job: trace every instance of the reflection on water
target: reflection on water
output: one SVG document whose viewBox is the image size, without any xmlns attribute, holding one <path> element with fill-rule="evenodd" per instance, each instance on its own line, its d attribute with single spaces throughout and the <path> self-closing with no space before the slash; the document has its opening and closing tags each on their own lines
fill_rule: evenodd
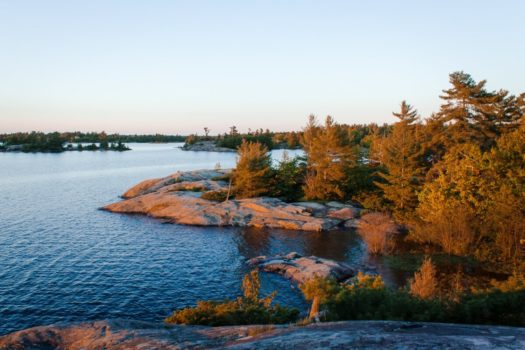
<svg viewBox="0 0 525 350">
<path fill-rule="evenodd" d="M 318 232 L 307 232 L 270 229 L 262 229 L 246 228 L 240 231 L 236 239 L 239 254 L 248 259 L 256 256 L 267 255 L 286 254 L 290 252 L 295 251 L 305 256 L 314 255 L 352 263 L 356 262 L 362 257 L 363 247 L 355 233 L 342 231 Z"/>
<path fill-rule="evenodd" d="M 37 325 L 65 321 L 77 321 L 119 317 L 161 321 L 175 308 L 192 305 L 198 300 L 232 298 L 239 295 L 242 278 L 249 269 L 245 260 L 255 256 L 292 252 L 353 262 L 361 256 L 363 247 L 354 234 L 346 232 L 315 233 L 231 228 L 211 228 L 168 225 L 146 217 L 113 214 L 96 209 L 116 200 L 127 188 L 144 179 L 165 176 L 178 170 L 212 168 L 218 161 L 224 169 L 235 164 L 235 153 L 182 152 L 175 144 L 131 144 L 132 152 L 68 152 L 60 154 L 0 154 L 0 305 L 0 334 Z M 288 281 L 274 275 L 262 274 L 262 293 L 279 290 L 277 301 L 296 306 L 304 306 L 304 301 Z M 277 158 L 283 151 L 276 151 Z"/>
</svg>

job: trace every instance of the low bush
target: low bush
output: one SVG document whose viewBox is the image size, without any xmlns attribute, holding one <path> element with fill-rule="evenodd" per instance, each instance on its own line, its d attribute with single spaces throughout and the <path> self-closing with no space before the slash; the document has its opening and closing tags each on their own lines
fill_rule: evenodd
<svg viewBox="0 0 525 350">
<path fill-rule="evenodd" d="M 202 193 L 201 198 L 204 199 L 213 201 L 217 201 L 221 202 L 226 200 L 227 196 L 227 191 L 225 190 L 216 190 L 212 191 L 209 191 Z"/>
<path fill-rule="evenodd" d="M 320 314 L 323 321 L 362 320 L 395 320 L 429 322 L 445 322 L 483 324 L 498 324 L 516 326 L 525 326 L 525 290 L 521 289 L 509 292 L 505 292 L 495 289 L 480 293 L 464 293 L 456 300 L 435 297 L 423 298 L 412 295 L 408 289 L 390 289 L 385 286 L 380 277 L 360 274 L 351 284 L 339 284 L 333 280 L 314 279 L 305 283 L 306 289 L 302 287 L 307 299 L 313 300 L 315 296 L 319 296 Z"/>
<path fill-rule="evenodd" d="M 398 232 L 398 227 L 388 214 L 373 212 L 372 213 L 368 213 L 362 216 L 359 223 L 358 232 L 367 245 L 368 251 L 373 254 L 388 254 L 393 251 L 395 244 L 395 238 Z"/>
<path fill-rule="evenodd" d="M 437 296 L 438 290 L 437 271 L 430 258 L 426 258 L 418 271 L 415 272 L 414 277 L 410 282 L 410 292 L 412 296 L 418 297 L 422 299 L 429 299 L 433 298 Z"/>
<path fill-rule="evenodd" d="M 190 307 L 175 311 L 174 313 L 165 320 L 167 323 L 218 326 L 229 325 L 267 324 L 277 324 L 288 323 L 296 321 L 299 315 L 299 311 L 294 308 L 284 307 L 277 304 L 271 305 L 276 292 L 265 298 L 259 298 L 259 290 L 260 284 L 257 270 L 255 270 L 245 276 L 242 284 L 243 290 L 243 297 L 240 297 L 235 300 L 217 301 L 199 301 L 196 307 Z"/>
</svg>

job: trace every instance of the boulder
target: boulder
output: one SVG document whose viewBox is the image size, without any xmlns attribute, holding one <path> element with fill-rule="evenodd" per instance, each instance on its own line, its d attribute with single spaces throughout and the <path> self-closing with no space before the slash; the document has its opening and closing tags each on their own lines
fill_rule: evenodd
<svg viewBox="0 0 525 350">
<path fill-rule="evenodd" d="M 261 256 L 248 260 L 248 264 L 258 267 L 267 272 L 277 273 L 299 284 L 315 277 L 332 277 L 339 281 L 343 281 L 354 276 L 356 272 L 353 268 L 343 263 L 340 263 L 333 260 L 321 258 L 314 256 L 304 257 L 295 252 L 284 255 L 280 255 L 269 257 L 265 256 Z"/>
<path fill-rule="evenodd" d="M 333 218 L 345 221 L 348 220 L 354 219 L 359 212 L 357 209 L 349 206 L 346 206 L 339 209 L 331 210 L 328 212 L 327 217 Z"/>
</svg>

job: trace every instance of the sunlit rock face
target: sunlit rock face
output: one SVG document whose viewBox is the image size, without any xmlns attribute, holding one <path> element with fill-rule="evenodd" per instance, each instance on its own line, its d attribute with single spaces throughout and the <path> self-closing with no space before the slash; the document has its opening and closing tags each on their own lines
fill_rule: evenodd
<svg viewBox="0 0 525 350">
<path fill-rule="evenodd" d="M 330 230 L 339 227 L 345 227 L 345 221 L 354 220 L 360 210 L 350 205 L 336 202 L 324 204 L 308 202 L 286 203 L 278 199 L 266 197 L 232 200 L 219 202 L 201 198 L 202 193 L 209 191 L 228 191 L 228 183 L 220 179 L 230 171 L 224 170 L 199 170 L 201 171 L 179 172 L 164 178 L 147 180 L 140 183 L 125 192 L 122 196 L 124 200 L 104 207 L 103 209 L 113 212 L 122 213 L 145 214 L 153 217 L 166 219 L 173 223 L 190 225 L 213 226 L 242 226 L 276 228 L 311 231 L 317 231 Z"/>
<path fill-rule="evenodd" d="M 353 268 L 343 263 L 337 262 L 333 260 L 321 258 L 314 256 L 304 257 L 294 252 L 284 255 L 279 255 L 270 257 L 262 256 L 251 259 L 247 262 L 251 265 L 256 266 L 267 272 L 277 273 L 299 284 L 315 277 L 321 277 L 325 278 L 330 277 L 334 278 L 339 281 L 343 281 L 356 275 L 356 273 Z"/>
<path fill-rule="evenodd" d="M 0 337 L 0 350 L 21 350 L 50 349 L 71 350 L 139 350 L 210 349 L 406 349 L 525 349 L 525 329 L 521 328 L 430 323 L 415 323 L 391 321 L 353 321 L 313 324 L 306 326 L 238 326 L 218 327 L 182 326 L 127 320 L 105 320 L 69 325 L 55 325 L 31 328 Z"/>
</svg>

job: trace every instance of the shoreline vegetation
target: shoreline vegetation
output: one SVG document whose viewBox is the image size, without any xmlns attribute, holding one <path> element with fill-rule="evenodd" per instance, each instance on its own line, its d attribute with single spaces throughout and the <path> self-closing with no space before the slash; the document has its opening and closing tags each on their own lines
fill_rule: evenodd
<svg viewBox="0 0 525 350">
<path fill-rule="evenodd" d="M 175 177 L 145 181 L 131 190 L 136 193 L 128 199 L 109 206 L 112 211 L 146 214 L 170 219 L 178 223 L 272 227 L 273 221 L 293 229 L 301 229 L 301 225 L 288 225 L 294 218 L 275 217 L 271 206 L 288 203 L 292 209 L 324 207 L 329 203 L 340 203 L 352 225 L 343 225 L 350 229 L 355 227 L 368 248 L 369 254 L 406 267 L 410 277 L 404 286 L 396 288 L 386 287 L 381 277 L 360 272 L 351 282 L 339 282 L 330 277 L 314 276 L 298 286 L 312 305 L 305 322 L 370 319 L 497 324 L 525 326 L 525 236 L 525 121 L 525 93 L 515 97 L 504 90 L 487 91 L 485 81 L 477 82 L 463 71 L 450 74 L 451 87 L 443 91 L 440 111 L 423 121 L 415 109 L 405 101 L 394 115 L 399 121 L 386 127 L 338 125 L 329 115 L 322 125 L 311 115 L 306 126 L 297 137 L 305 156 L 292 158 L 285 156 L 276 166 L 271 160 L 268 144 L 260 139 L 270 134 L 260 133 L 251 141 L 232 132 L 224 137 L 239 140 L 237 165 L 230 174 L 224 174 L 220 187 L 204 186 L 189 189 Z M 225 301 L 221 302 L 200 302 L 196 307 L 176 311 L 167 321 L 188 324 L 251 324 L 260 315 L 273 309 L 260 310 L 241 302 Z M 249 202 L 249 217 L 264 217 L 253 222 L 230 220 L 242 202 Z M 200 200 L 189 204 L 188 215 L 177 216 L 181 209 L 176 199 L 180 195 Z M 204 221 L 186 221 L 203 207 L 201 200 L 212 204 L 199 215 Z M 235 209 L 226 212 L 213 210 L 232 205 Z M 331 226 L 317 226 L 318 231 L 342 226 Z M 246 313 L 245 307 L 253 309 L 255 314 Z M 498 279 L 489 278 L 495 274 L 501 275 Z M 410 257 L 417 257 L 417 265 Z"/>
</svg>

